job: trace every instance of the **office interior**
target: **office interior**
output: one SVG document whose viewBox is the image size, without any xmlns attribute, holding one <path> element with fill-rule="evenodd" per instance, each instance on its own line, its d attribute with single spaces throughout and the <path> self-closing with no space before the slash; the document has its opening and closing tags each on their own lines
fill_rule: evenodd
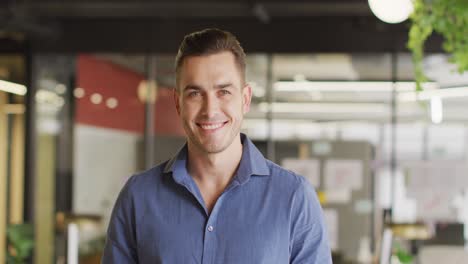
<svg viewBox="0 0 468 264">
<path fill-rule="evenodd" d="M 252 107 L 245 117 L 242 129 L 267 158 L 306 177 L 316 190 L 322 205 L 334 263 L 468 263 L 468 73 L 458 73 L 441 46 L 442 38 L 435 33 L 426 44 L 423 67 L 428 79 L 423 85 L 423 91 L 417 93 L 412 57 L 406 46 L 409 21 L 389 25 L 375 17 L 365 0 L 333 1 L 200 1 L 63 1 L 40 0 L 36 1 L 8 1 L 0 6 L 0 200 L 0 262 L 10 261 L 24 252 L 24 263 L 99 263 L 111 210 L 120 190 L 130 176 L 167 160 L 185 143 L 185 135 L 176 112 L 172 95 L 175 84 L 174 60 L 178 45 L 185 34 L 208 27 L 216 27 L 230 31 L 238 37 L 247 54 L 247 80 L 253 89 Z"/>
</svg>

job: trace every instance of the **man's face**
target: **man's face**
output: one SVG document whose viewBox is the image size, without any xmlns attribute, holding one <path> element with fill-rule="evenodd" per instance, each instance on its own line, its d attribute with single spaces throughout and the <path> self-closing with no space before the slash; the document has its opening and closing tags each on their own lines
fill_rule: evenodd
<svg viewBox="0 0 468 264">
<path fill-rule="evenodd" d="M 180 70 L 177 90 L 174 95 L 177 110 L 182 120 L 184 129 L 188 137 L 188 144 L 205 153 L 219 153 L 230 147 L 234 140 L 239 138 L 239 134 L 244 114 L 250 110 L 251 88 L 243 82 L 240 72 L 236 65 L 234 55 L 230 52 L 221 52 L 210 55 L 192 56 L 185 58 Z"/>
</svg>

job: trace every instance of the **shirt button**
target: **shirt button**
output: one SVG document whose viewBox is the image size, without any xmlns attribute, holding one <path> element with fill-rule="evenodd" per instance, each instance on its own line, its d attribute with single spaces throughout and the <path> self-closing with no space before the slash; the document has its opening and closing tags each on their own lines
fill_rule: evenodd
<svg viewBox="0 0 468 264">
<path fill-rule="evenodd" d="M 211 232 L 214 230 L 214 227 L 210 225 L 209 227 L 208 225 L 208 231 Z"/>
</svg>

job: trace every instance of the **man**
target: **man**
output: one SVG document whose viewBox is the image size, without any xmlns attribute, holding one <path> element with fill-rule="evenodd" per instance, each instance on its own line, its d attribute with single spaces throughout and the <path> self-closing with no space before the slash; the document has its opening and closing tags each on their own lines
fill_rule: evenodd
<svg viewBox="0 0 468 264">
<path fill-rule="evenodd" d="M 130 178 L 120 194 L 113 211 L 103 257 L 103 263 L 168 263 L 259 264 L 292 263 L 323 264 L 332 263 L 320 207 L 313 189 L 303 178 L 265 159 L 253 144 L 240 130 L 244 114 L 249 111 L 252 92 L 245 79 L 245 55 L 237 40 L 231 33 L 215 29 L 207 29 L 185 36 L 176 58 L 176 88 L 174 94 L 175 105 L 187 136 L 187 143 L 172 159 L 150 170 Z"/>
</svg>

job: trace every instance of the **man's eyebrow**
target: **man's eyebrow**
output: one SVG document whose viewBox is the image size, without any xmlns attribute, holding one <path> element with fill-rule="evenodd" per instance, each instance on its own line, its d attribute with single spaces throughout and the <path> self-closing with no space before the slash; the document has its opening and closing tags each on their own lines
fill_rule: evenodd
<svg viewBox="0 0 468 264">
<path fill-rule="evenodd" d="M 200 86 L 191 84 L 189 84 L 185 86 L 183 90 L 183 91 L 192 90 L 201 90 L 202 88 Z"/>
<path fill-rule="evenodd" d="M 218 84 L 214 87 L 220 89 L 221 89 L 233 86 L 232 83 L 220 83 L 222 84 Z"/>
</svg>

